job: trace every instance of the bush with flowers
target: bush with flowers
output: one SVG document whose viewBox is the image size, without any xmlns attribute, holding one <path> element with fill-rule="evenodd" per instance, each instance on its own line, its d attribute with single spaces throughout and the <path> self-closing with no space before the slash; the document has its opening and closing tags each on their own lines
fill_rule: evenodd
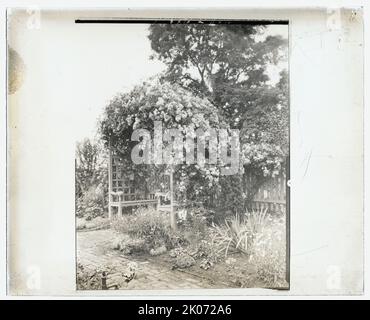
<svg viewBox="0 0 370 320">
<path fill-rule="evenodd" d="M 162 121 L 163 127 L 179 129 L 184 135 L 199 129 L 206 131 L 222 127 L 227 128 L 226 124 L 219 115 L 215 106 L 207 99 L 196 96 L 187 90 L 175 84 L 171 84 L 155 79 L 151 79 L 127 93 L 120 94 L 113 98 L 106 108 L 100 123 L 100 129 L 102 137 L 106 144 L 110 143 L 112 148 L 118 152 L 123 159 L 127 175 L 135 175 L 135 187 L 140 188 L 151 186 L 157 187 L 159 177 L 168 171 L 170 165 L 140 164 L 134 164 L 131 159 L 131 152 L 136 143 L 131 141 L 131 135 L 135 129 L 144 128 L 150 132 L 154 132 L 154 121 Z M 192 202 L 196 200 L 209 203 L 211 195 L 215 194 L 219 188 L 219 181 L 220 171 L 217 165 L 207 164 L 203 165 L 182 163 L 174 166 L 174 179 L 176 183 L 176 196 L 180 202 Z"/>
</svg>

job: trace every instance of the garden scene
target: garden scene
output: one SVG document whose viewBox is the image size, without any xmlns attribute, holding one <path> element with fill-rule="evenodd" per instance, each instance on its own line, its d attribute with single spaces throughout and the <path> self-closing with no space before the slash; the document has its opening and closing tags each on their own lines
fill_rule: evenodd
<svg viewBox="0 0 370 320">
<path fill-rule="evenodd" d="M 97 134 L 78 142 L 76 147 L 75 178 L 77 252 L 76 283 L 78 290 L 120 290 L 256 288 L 289 289 L 287 250 L 288 244 L 286 186 L 289 164 L 289 123 L 287 49 L 288 26 L 245 24 L 156 23 L 144 26 L 151 51 L 150 60 L 160 61 L 165 66 L 161 72 L 133 85 L 131 89 L 116 93 L 104 107 L 98 120 Z M 132 161 L 135 154 L 140 161 Z M 223 141 L 221 132 L 227 135 Z"/>
</svg>

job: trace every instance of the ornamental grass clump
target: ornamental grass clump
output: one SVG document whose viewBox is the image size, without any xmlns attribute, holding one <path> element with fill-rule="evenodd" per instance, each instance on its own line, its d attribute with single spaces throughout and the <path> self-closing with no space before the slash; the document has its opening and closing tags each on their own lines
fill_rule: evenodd
<svg viewBox="0 0 370 320">
<path fill-rule="evenodd" d="M 213 224 L 212 228 L 213 230 L 213 243 L 219 247 L 219 252 L 223 252 L 226 258 L 231 248 L 232 249 L 236 249 L 244 253 L 248 253 L 248 246 L 249 248 L 248 240 L 249 232 L 246 224 L 237 214 L 233 218 L 225 220 L 224 224 L 220 225 Z"/>
</svg>

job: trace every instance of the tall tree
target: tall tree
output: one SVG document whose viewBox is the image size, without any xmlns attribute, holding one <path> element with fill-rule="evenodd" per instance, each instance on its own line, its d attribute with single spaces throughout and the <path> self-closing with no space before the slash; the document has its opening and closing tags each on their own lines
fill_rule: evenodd
<svg viewBox="0 0 370 320">
<path fill-rule="evenodd" d="M 264 26 L 244 25 L 176 24 L 152 24 L 150 28 L 149 40 L 155 53 L 152 57 L 163 61 L 168 67 L 165 77 L 170 81 L 179 83 L 183 86 L 210 99 L 230 122 L 230 127 L 242 129 L 244 114 L 260 103 L 271 98 L 270 86 L 265 84 L 269 79 L 266 73 L 266 69 L 270 63 L 275 63 L 285 55 L 286 40 L 279 36 L 268 36 L 262 41 L 258 40 L 257 36 L 263 33 Z"/>
<path fill-rule="evenodd" d="M 100 183 L 104 174 L 104 158 L 99 144 L 87 138 L 82 141 L 77 143 L 76 150 L 76 194 L 78 197 L 85 193 L 91 187 Z"/>
<path fill-rule="evenodd" d="M 77 144 L 76 149 L 76 160 L 75 177 L 76 185 L 75 189 L 76 205 L 76 215 L 79 217 L 85 217 L 86 219 L 90 219 L 102 215 L 106 212 L 106 203 L 105 198 L 108 192 L 107 166 L 106 161 L 106 157 L 99 143 L 87 138 Z"/>
</svg>

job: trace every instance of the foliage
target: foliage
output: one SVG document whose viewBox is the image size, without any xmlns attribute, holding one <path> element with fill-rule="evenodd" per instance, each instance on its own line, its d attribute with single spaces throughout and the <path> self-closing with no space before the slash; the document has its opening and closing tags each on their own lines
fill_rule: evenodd
<svg viewBox="0 0 370 320">
<path fill-rule="evenodd" d="M 285 226 L 285 219 L 281 219 L 279 220 L 275 219 L 264 227 L 262 231 L 258 233 L 254 242 L 250 260 L 251 265 L 254 265 L 257 270 L 257 278 L 261 281 L 268 287 L 275 288 L 285 286 L 287 286 L 286 277 L 286 255 Z"/>
<path fill-rule="evenodd" d="M 154 248 L 149 251 L 150 255 L 155 256 L 160 255 L 166 252 L 167 252 L 167 250 L 166 246 L 162 245 L 164 246 L 159 247 L 155 249 Z"/>
<path fill-rule="evenodd" d="M 202 219 L 207 225 L 211 223 L 213 221 L 215 213 L 213 210 L 206 208 L 202 207 L 204 206 L 200 206 L 198 207 L 193 207 L 189 210 L 191 210 L 191 215 L 189 216 L 194 218 L 194 217 Z"/>
<path fill-rule="evenodd" d="M 232 175 L 230 176 L 224 176 L 220 178 L 220 185 L 222 192 L 220 192 L 216 204 L 218 211 L 224 214 L 223 218 L 225 218 L 225 213 L 229 212 L 232 214 L 238 214 L 244 210 L 244 193 L 243 191 L 245 187 L 242 177 L 242 175 Z"/>
<path fill-rule="evenodd" d="M 127 235 L 134 239 L 139 239 L 143 240 L 146 246 L 148 253 L 151 249 L 155 249 L 164 245 L 168 250 L 184 243 L 184 240 L 179 233 L 172 230 L 169 224 L 169 217 L 165 214 L 149 208 L 141 208 L 134 214 L 122 216 L 124 218 L 114 221 L 113 228 L 121 234 Z"/>
<path fill-rule="evenodd" d="M 86 139 L 76 145 L 76 166 L 75 170 L 76 184 L 76 213 L 78 217 L 84 217 L 88 220 L 92 219 L 98 216 L 102 216 L 106 210 L 106 201 L 105 201 L 108 190 L 108 185 L 106 163 L 105 155 L 101 146 L 96 142 L 89 139 Z"/>
<path fill-rule="evenodd" d="M 258 41 L 256 36 L 262 33 L 264 28 L 248 25 L 220 25 L 214 26 L 207 24 L 167 24 L 152 24 L 149 37 L 154 54 L 153 56 L 163 62 L 168 66 L 166 78 L 207 97 L 213 101 L 231 122 L 234 126 L 240 128 L 242 115 L 248 107 L 255 99 L 256 95 L 261 96 L 262 91 L 256 92 L 255 88 L 259 88 L 269 79 L 265 73 L 268 63 L 276 63 L 281 57 L 286 55 L 285 48 L 287 43 L 280 37 L 267 36 L 263 41 Z"/>
<path fill-rule="evenodd" d="M 147 244 L 146 244 L 144 239 L 141 239 L 127 236 L 123 235 L 121 235 L 115 239 L 114 240 L 112 246 L 114 250 L 119 250 L 121 251 L 125 254 L 134 254 L 147 253 L 149 250 Z"/>
<path fill-rule="evenodd" d="M 254 189 L 257 189 L 267 178 L 274 177 L 285 171 L 285 162 L 289 152 L 289 139 L 288 135 L 289 121 L 289 110 L 287 92 L 288 94 L 288 76 L 286 71 L 282 71 L 280 80 L 276 88 L 271 89 L 271 98 L 269 102 L 260 105 L 249 112 L 245 113 L 243 126 L 241 132 L 241 143 L 242 147 L 241 154 L 241 161 L 246 172 L 253 172 L 257 179 Z"/>
<path fill-rule="evenodd" d="M 225 220 L 224 224 L 219 225 L 213 224 L 213 233 L 214 231 L 213 241 L 219 245 L 227 257 L 230 247 L 250 255 L 255 238 L 264 233 L 264 228 L 268 225 L 269 221 L 266 208 L 257 211 L 246 212 L 244 216 L 238 214 L 231 218 Z"/>
<path fill-rule="evenodd" d="M 169 252 L 169 256 L 174 259 L 176 267 L 180 265 L 182 260 L 193 261 L 192 266 L 196 261 L 200 261 L 200 267 L 204 269 L 208 269 L 221 260 L 222 256 L 219 251 L 219 247 L 214 244 L 210 238 L 208 233 L 209 231 L 209 227 L 206 234 L 205 234 L 202 239 L 193 239 L 193 241 L 189 243 L 189 245 L 185 247 L 177 247 L 173 249 Z"/>
<path fill-rule="evenodd" d="M 245 219 L 246 227 L 252 238 L 253 240 L 258 234 L 262 234 L 269 221 L 267 213 L 267 208 L 265 209 L 261 208 L 263 209 L 257 210 L 253 210 L 249 212 L 246 212 L 245 217 Z"/>
<path fill-rule="evenodd" d="M 93 186 L 104 185 L 104 178 L 106 175 L 106 168 L 104 155 L 103 150 L 99 144 L 99 143 L 86 138 L 81 142 L 77 143 L 76 150 L 76 168 L 75 172 L 76 176 L 76 193 L 78 197 L 79 197 Z"/>
<path fill-rule="evenodd" d="M 264 209 L 259 211 L 247 212 L 243 217 L 237 216 L 225 221 L 223 225 L 213 225 L 211 231 L 214 235 L 213 236 L 212 246 L 218 250 L 218 254 L 222 253 L 226 257 L 229 253 L 231 249 L 237 250 L 249 258 L 248 267 L 255 270 L 257 275 L 256 278 L 263 283 L 263 286 L 270 287 L 281 287 L 287 285 L 285 278 L 286 274 L 286 264 L 285 217 L 270 217 Z"/>
<path fill-rule="evenodd" d="M 196 260 L 200 259 L 204 262 L 207 261 L 211 263 L 212 264 L 219 262 L 223 256 L 221 248 L 219 244 L 213 242 L 210 236 L 210 234 L 209 234 L 203 239 L 202 239 L 195 244 L 193 250 L 193 255 L 192 255 Z M 208 234 L 209 232 L 210 230 L 208 229 Z"/>
<path fill-rule="evenodd" d="M 192 266 L 196 263 L 195 259 L 190 255 L 185 252 L 183 252 L 176 256 L 174 263 L 174 267 L 177 268 L 182 268 L 180 269 L 188 268 Z"/>
<path fill-rule="evenodd" d="M 212 210 L 206 209 L 203 207 L 190 207 L 187 209 L 188 215 L 187 213 L 186 219 L 178 221 L 179 226 L 185 231 L 190 233 L 189 239 L 198 239 L 203 238 L 206 233 L 208 225 L 213 221 L 214 213 Z"/>
<path fill-rule="evenodd" d="M 117 95 L 106 108 L 100 123 L 102 137 L 106 144 L 110 142 L 112 147 L 123 158 L 126 174 L 135 176 L 135 188 L 152 187 L 158 188 L 160 175 L 168 172 L 168 165 L 160 165 L 134 164 L 131 159 L 131 150 L 137 143 L 131 141 L 132 132 L 138 128 L 144 128 L 153 133 L 154 127 L 154 121 L 161 121 L 166 128 L 177 128 L 184 134 L 191 133 L 198 129 L 206 131 L 224 126 L 224 122 L 218 115 L 217 109 L 206 99 L 194 96 L 192 93 L 178 85 L 165 82 L 155 79 L 151 79 L 127 93 Z M 176 193 L 179 201 L 190 202 L 196 199 L 208 198 L 218 188 L 219 168 L 209 164 L 202 166 L 190 164 L 177 164 L 174 173 L 174 177 L 177 182 Z M 168 145 L 164 144 L 164 148 Z"/>
<path fill-rule="evenodd" d="M 277 176 L 280 172 L 284 170 L 283 164 L 285 161 L 286 156 L 280 147 L 262 143 L 257 144 L 251 143 L 249 144 L 244 144 L 242 149 L 243 161 L 244 165 L 249 167 L 249 171 L 254 172 L 258 172 L 265 177 L 273 177 Z"/>
<path fill-rule="evenodd" d="M 78 263 L 77 266 L 77 277 L 76 281 L 78 290 L 101 290 L 102 288 L 101 275 L 98 270 L 89 268 L 87 268 L 80 263 Z"/>
<path fill-rule="evenodd" d="M 220 121 L 217 111 L 213 105 L 206 99 L 194 96 L 191 92 L 179 86 L 153 78 L 135 87 L 131 92 L 120 94 L 113 98 L 105 110 L 104 116 L 101 122 L 101 133 L 106 143 L 111 139 L 112 145 L 122 151 L 131 151 L 129 142 L 133 130 L 139 128 L 145 128 L 149 130 L 153 130 L 153 121 L 160 121 L 169 128 L 176 128 L 185 133 L 189 130 L 217 128 Z"/>
<path fill-rule="evenodd" d="M 280 81 L 273 86 L 266 72 L 269 66 L 287 58 L 287 41 L 278 36 L 263 36 L 264 26 L 241 25 L 173 24 L 165 25 L 155 24 L 150 27 L 149 37 L 154 53 L 153 58 L 159 59 L 168 66 L 163 78 L 190 90 L 199 96 L 208 98 L 216 107 L 220 118 L 224 119 L 229 127 L 241 129 L 241 161 L 244 171 L 253 172 L 257 177 L 255 185 L 249 186 L 242 184 L 240 178 L 224 176 L 220 187 L 213 193 L 221 195 L 219 202 L 212 200 L 208 207 L 223 205 L 221 209 L 230 208 L 233 213 L 239 213 L 244 209 L 245 201 L 251 201 L 255 192 L 267 178 L 272 177 L 284 170 L 284 162 L 288 153 L 288 123 L 289 119 L 288 96 L 288 75 L 285 69 L 280 73 Z M 233 195 L 224 200 L 226 194 Z M 231 188 L 236 193 L 229 193 Z M 244 194 L 249 196 L 243 200 Z"/>
<path fill-rule="evenodd" d="M 177 202 L 185 204 L 200 200 L 206 208 L 219 208 L 224 212 L 241 213 L 245 208 L 245 204 L 253 198 L 254 193 L 267 178 L 272 177 L 284 170 L 284 162 L 288 153 L 288 79 L 286 70 L 281 72 L 280 81 L 274 85 L 270 83 L 266 70 L 272 64 L 277 64 L 282 58 L 286 58 L 287 41 L 279 37 L 263 36 L 264 27 L 247 25 L 219 25 L 215 26 L 198 24 L 181 25 L 173 24 L 155 24 L 150 26 L 149 39 L 154 52 L 153 57 L 163 61 L 168 67 L 165 73 L 158 78 L 153 78 L 135 87 L 130 92 L 119 94 L 113 98 L 106 108 L 100 123 L 101 135 L 107 147 L 109 142 L 113 148 L 123 159 L 127 175 L 134 175 L 134 187 L 145 192 L 158 188 L 160 176 L 169 168 L 165 165 L 132 164 L 131 151 L 137 143 L 130 140 L 134 129 L 144 128 L 152 132 L 155 120 L 160 121 L 168 128 L 176 128 L 185 134 L 197 129 L 236 128 L 241 130 L 241 172 L 253 172 L 257 177 L 255 185 L 248 185 L 243 181 L 244 175 L 220 176 L 219 166 L 209 165 L 201 166 L 189 164 L 176 165 L 174 177 Z"/>
<path fill-rule="evenodd" d="M 189 216 L 186 221 L 180 221 L 179 226 L 180 226 L 180 230 L 184 236 L 184 237 L 189 243 L 196 241 L 203 238 L 207 230 L 207 223 L 205 218 L 200 216 Z"/>
<path fill-rule="evenodd" d="M 82 194 L 82 196 L 77 199 L 77 217 L 84 217 L 88 221 L 97 217 L 103 216 L 106 209 L 106 205 L 105 198 L 106 194 L 100 186 L 92 186 Z"/>
<path fill-rule="evenodd" d="M 280 79 L 276 86 L 266 88 L 268 91 L 268 97 L 257 94 L 254 100 L 255 107 L 244 113 L 243 118 L 242 135 L 243 143 L 249 142 L 270 144 L 278 146 L 286 153 L 288 150 L 288 138 L 289 117 L 288 94 L 288 74 L 286 70 L 280 71 Z"/>
<path fill-rule="evenodd" d="M 224 225 L 218 225 L 214 224 L 213 227 L 214 236 L 212 241 L 220 247 L 220 252 L 224 252 L 226 258 L 231 248 L 236 249 L 244 253 L 248 253 L 250 242 L 250 235 L 247 224 L 237 215 L 230 219 L 226 219 Z"/>
</svg>

